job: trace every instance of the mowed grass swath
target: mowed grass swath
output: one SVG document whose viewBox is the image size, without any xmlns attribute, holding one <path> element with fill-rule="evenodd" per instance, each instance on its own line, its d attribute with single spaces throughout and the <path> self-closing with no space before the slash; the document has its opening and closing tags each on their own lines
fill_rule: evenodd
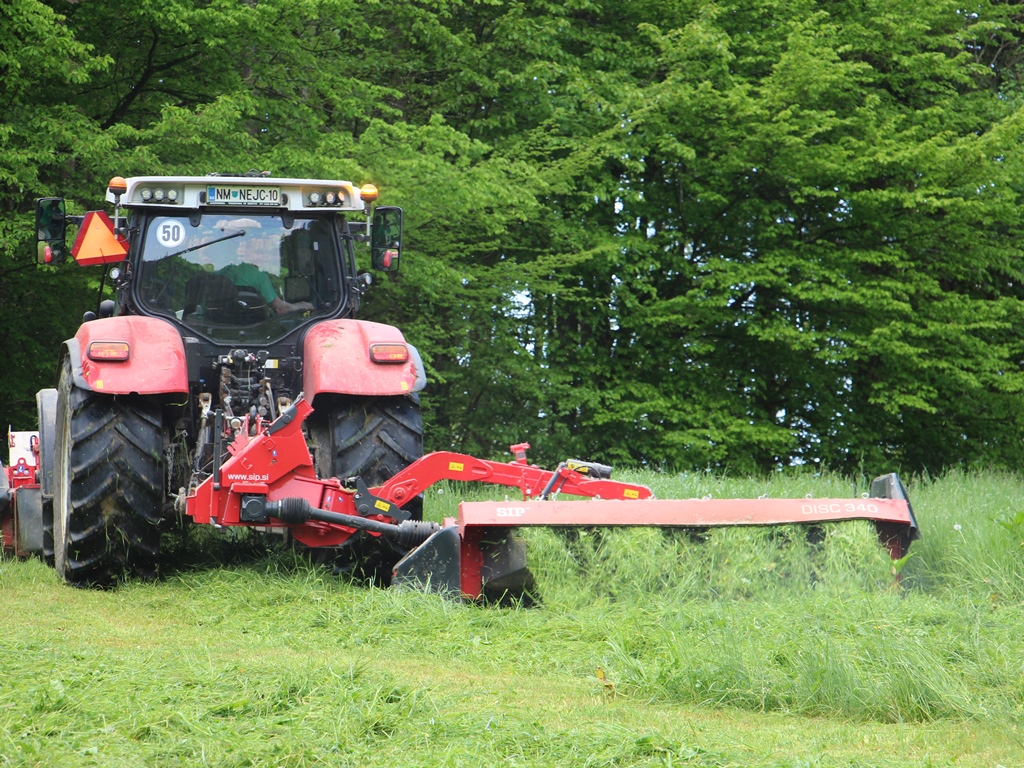
<svg viewBox="0 0 1024 768">
<path fill-rule="evenodd" d="M 236 564 L 178 570 L 156 584 L 130 584 L 107 593 L 68 589 L 37 561 L 0 563 L 0 584 L 8 610 L 4 676 L 0 694 L 0 765 L 857 765 L 1016 765 L 1024 751 L 1018 729 L 1024 703 L 1024 584 L 1020 577 L 1024 486 L 1012 476 L 955 473 L 908 483 L 922 533 L 895 584 L 892 563 L 866 522 L 832 524 L 810 531 L 802 527 L 663 532 L 657 529 L 526 531 L 540 600 L 534 608 L 469 605 L 425 594 L 354 585 L 286 551 L 260 555 L 252 541 L 235 542 Z M 745 481 L 706 474 L 630 476 L 653 487 L 659 496 L 779 496 L 856 497 L 866 486 L 840 476 L 783 473 Z M 452 513 L 459 498 L 482 496 L 481 489 L 442 484 L 427 496 L 426 515 L 437 519 Z"/>
</svg>

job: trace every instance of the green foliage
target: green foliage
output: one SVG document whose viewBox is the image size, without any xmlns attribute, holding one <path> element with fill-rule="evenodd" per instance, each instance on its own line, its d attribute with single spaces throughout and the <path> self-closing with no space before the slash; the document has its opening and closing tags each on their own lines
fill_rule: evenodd
<svg viewBox="0 0 1024 768">
<path fill-rule="evenodd" d="M 948 0 L 847 3 L 534 1 L 523 3 L 197 0 L 82 2 L 15 0 L 0 10 L 0 76 L 6 101 L 0 127 L 0 318 L 11 363 L 0 372 L 0 412 L 28 428 L 34 390 L 51 383 L 57 347 L 95 300 L 74 266 L 57 273 L 31 267 L 31 197 L 63 193 L 75 211 L 98 207 L 110 175 L 268 169 L 278 174 L 345 178 L 379 185 L 383 201 L 406 207 L 408 256 L 397 279 L 373 287 L 363 316 L 399 326 L 424 354 L 432 384 L 425 395 L 429 446 L 495 455 L 526 438 L 545 464 L 571 456 L 675 469 L 715 467 L 744 473 L 803 463 L 855 472 L 964 466 L 1023 467 L 1021 393 L 1020 105 L 1020 21 L 1013 6 L 985 1 L 967 11 Z"/>
<path fill-rule="evenodd" d="M 89 82 L 90 77 L 108 64 L 103 55 L 81 42 L 51 7 L 36 0 L 13 0 L 0 7 L 0 90 L 4 95 L 4 106 L 0 113 L 0 326 L 3 330 L 4 364 L 0 370 L 0 422 L 25 429 L 34 428 L 35 390 L 55 383 L 57 347 L 88 306 L 80 297 L 86 285 L 85 275 L 35 268 L 33 197 L 66 194 L 74 199 L 77 188 L 64 185 L 65 175 L 90 164 L 113 144 L 89 118 L 67 103 L 67 94 Z"/>
</svg>

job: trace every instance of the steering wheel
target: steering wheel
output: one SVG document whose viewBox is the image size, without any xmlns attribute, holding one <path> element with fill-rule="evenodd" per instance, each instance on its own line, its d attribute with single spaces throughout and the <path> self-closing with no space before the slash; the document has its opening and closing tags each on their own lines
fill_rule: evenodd
<svg viewBox="0 0 1024 768">
<path fill-rule="evenodd" d="M 236 300 L 239 307 L 246 316 L 251 316 L 253 323 L 260 322 L 269 318 L 269 306 L 258 292 L 242 287 L 236 291 Z"/>
</svg>

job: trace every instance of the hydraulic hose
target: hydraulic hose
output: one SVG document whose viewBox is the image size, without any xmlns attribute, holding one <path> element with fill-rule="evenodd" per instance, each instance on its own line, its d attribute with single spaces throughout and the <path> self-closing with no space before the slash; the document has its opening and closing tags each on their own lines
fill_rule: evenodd
<svg viewBox="0 0 1024 768">
<path fill-rule="evenodd" d="M 268 514 L 287 524 L 299 525 L 314 520 L 381 534 L 393 539 L 401 547 L 410 549 L 423 543 L 434 533 L 441 529 L 442 525 L 432 522 L 407 520 L 396 525 L 367 518 L 324 510 L 314 507 L 305 499 L 292 497 L 266 503 L 265 509 Z"/>
</svg>

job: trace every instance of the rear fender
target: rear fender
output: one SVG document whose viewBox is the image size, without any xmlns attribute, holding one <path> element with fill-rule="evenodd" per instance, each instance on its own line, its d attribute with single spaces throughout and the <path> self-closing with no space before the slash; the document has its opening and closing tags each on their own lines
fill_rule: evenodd
<svg viewBox="0 0 1024 768">
<path fill-rule="evenodd" d="M 137 394 L 188 393 L 188 380 L 183 341 L 177 329 L 168 322 L 154 318 L 135 316 L 120 316 L 94 320 L 83 324 L 74 337 L 65 342 L 62 354 L 69 356 L 75 385 L 83 389 L 111 394 Z M 89 357 L 90 343 L 113 341 L 128 342 L 129 358 L 124 361 L 94 360 Z"/>
<path fill-rule="evenodd" d="M 399 330 L 391 326 L 372 322 L 348 319 L 325 321 L 317 324 L 308 331 L 304 340 L 303 390 L 310 401 L 318 394 L 329 393 L 369 396 L 409 395 L 424 388 L 427 382 L 421 358 L 416 348 L 407 343 Z M 401 363 L 377 363 L 370 358 L 370 346 L 377 343 L 405 344 L 409 351 L 409 359 Z"/>
</svg>

